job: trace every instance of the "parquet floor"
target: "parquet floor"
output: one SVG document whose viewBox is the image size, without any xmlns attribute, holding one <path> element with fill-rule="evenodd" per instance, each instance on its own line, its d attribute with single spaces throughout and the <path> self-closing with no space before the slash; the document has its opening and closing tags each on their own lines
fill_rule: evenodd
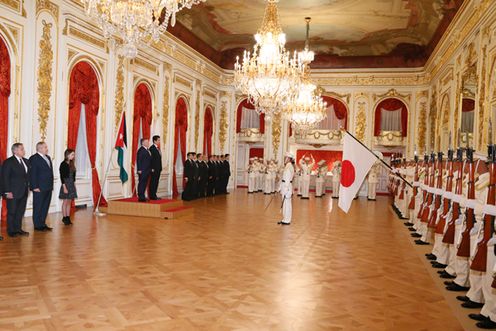
<svg viewBox="0 0 496 331">
<path fill-rule="evenodd" d="M 192 219 L 169 221 L 112 216 L 96 218 L 88 211 L 77 212 L 74 227 L 63 227 L 57 214 L 49 216 L 55 230 L 51 233 L 32 233 L 31 218 L 25 220 L 25 228 L 31 232 L 30 238 L 6 238 L 0 245 L 0 330 L 258 330 L 464 330 L 456 312 L 422 257 L 423 252 L 413 245 L 408 232 L 391 210 L 388 198 L 380 197 L 377 202 L 355 201 L 349 215 L 337 209 L 337 203 L 328 197 L 306 201 L 294 199 L 294 223 L 288 227 L 278 227 L 280 198 L 276 196 L 268 209 L 263 211 L 271 197 L 260 195 L 248 195 L 244 189 L 228 195 L 190 203 L 197 209 Z"/>
</svg>

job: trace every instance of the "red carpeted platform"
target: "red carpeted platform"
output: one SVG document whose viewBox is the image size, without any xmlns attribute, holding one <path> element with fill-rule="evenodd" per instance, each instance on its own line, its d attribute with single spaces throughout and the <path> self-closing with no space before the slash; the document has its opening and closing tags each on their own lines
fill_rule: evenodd
<svg viewBox="0 0 496 331">
<path fill-rule="evenodd" d="M 146 217 L 165 219 L 174 219 L 192 214 L 194 210 L 192 207 L 184 206 L 182 200 L 170 199 L 152 200 L 145 202 L 139 202 L 137 197 L 120 199 L 108 201 L 107 214 Z"/>
</svg>

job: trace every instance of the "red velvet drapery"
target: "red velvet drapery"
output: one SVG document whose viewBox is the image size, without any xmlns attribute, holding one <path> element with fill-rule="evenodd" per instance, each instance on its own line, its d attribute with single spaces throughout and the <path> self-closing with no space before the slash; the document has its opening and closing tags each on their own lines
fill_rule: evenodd
<svg viewBox="0 0 496 331">
<path fill-rule="evenodd" d="M 185 100 L 182 97 L 177 100 L 176 106 L 175 119 L 174 145 L 173 183 L 173 196 L 176 197 L 179 195 L 177 184 L 176 173 L 175 166 L 177 162 L 179 141 L 180 142 L 181 154 L 184 159 L 186 156 L 186 136 L 188 125 L 188 108 Z"/>
<path fill-rule="evenodd" d="M 132 162 L 131 183 L 133 192 L 135 195 L 135 171 L 134 167 L 136 163 L 137 150 L 139 147 L 139 141 L 140 125 L 142 132 L 142 138 L 150 138 L 150 133 L 152 117 L 152 101 L 150 92 L 146 84 L 140 83 L 137 87 L 135 92 L 134 101 L 133 124 L 133 136 L 132 147 L 133 145 Z"/>
<path fill-rule="evenodd" d="M 237 115 L 236 120 L 236 133 L 242 132 L 241 131 L 241 124 L 243 107 L 249 109 L 255 109 L 255 107 L 248 99 L 244 99 L 238 106 L 236 114 Z M 265 114 L 261 114 L 259 117 L 260 121 L 260 131 L 262 134 L 265 133 Z"/>
<path fill-rule="evenodd" d="M 469 112 L 475 110 L 475 100 L 466 98 L 463 98 L 462 103 L 462 112 Z"/>
<path fill-rule="evenodd" d="M 313 155 L 313 156 L 315 160 L 315 164 L 314 169 L 318 168 L 317 164 L 319 161 L 324 160 L 326 161 L 329 170 L 332 170 L 333 163 L 336 161 L 341 161 L 342 159 L 342 151 L 326 151 L 306 150 L 297 150 L 296 156 L 297 164 L 299 164 L 299 162 L 304 155 L 307 154 L 308 156 Z"/>
<path fill-rule="evenodd" d="M 81 110 L 81 104 L 85 104 L 87 142 L 88 150 L 92 171 L 92 186 L 94 207 L 96 207 L 101 190 L 98 173 L 95 166 L 96 160 L 97 121 L 99 109 L 99 87 L 97 77 L 91 65 L 85 61 L 81 61 L 74 66 L 71 73 L 70 80 L 69 103 L 68 143 L 67 141 L 68 148 L 75 149 L 77 144 L 77 139 Z M 106 199 L 102 196 L 100 203 L 101 206 L 107 206 Z"/>
<path fill-rule="evenodd" d="M 8 101 L 11 91 L 10 75 L 11 73 L 10 55 L 4 41 L 0 37 L 0 161 L 3 162 L 7 157 L 8 125 L 8 107 L 9 103 Z M 2 206 L 1 219 L 5 221 L 7 217 L 6 200 L 2 198 Z"/>
<path fill-rule="evenodd" d="M 333 106 L 336 117 L 340 120 L 344 120 L 344 127 L 346 130 L 347 126 L 347 108 L 345 104 L 341 101 L 332 97 L 328 96 L 322 96 L 323 100 L 327 103 L 327 107 Z"/>
<path fill-rule="evenodd" d="M 401 132 L 403 137 L 406 137 L 407 133 L 408 113 L 407 107 L 401 100 L 394 98 L 387 98 L 379 103 L 376 107 L 375 111 L 374 134 L 375 136 L 379 136 L 381 132 L 381 113 L 383 108 L 386 111 L 395 111 L 401 108 Z"/>
<path fill-rule="evenodd" d="M 208 106 L 205 111 L 204 118 L 204 143 L 203 154 L 210 156 L 212 152 L 212 148 L 213 126 L 213 118 L 212 109 Z"/>
<path fill-rule="evenodd" d="M 249 158 L 257 157 L 263 159 L 264 153 L 264 148 L 250 148 L 249 153 Z"/>
</svg>

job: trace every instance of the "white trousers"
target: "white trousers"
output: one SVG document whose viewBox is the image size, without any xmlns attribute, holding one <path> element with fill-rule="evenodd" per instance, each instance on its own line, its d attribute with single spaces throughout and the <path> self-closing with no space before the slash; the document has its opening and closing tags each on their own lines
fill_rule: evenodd
<svg viewBox="0 0 496 331">
<path fill-rule="evenodd" d="M 272 189 L 271 184 L 272 184 L 271 175 L 269 174 L 265 174 L 264 192 L 266 194 L 270 194 L 272 193 Z"/>
<path fill-rule="evenodd" d="M 339 184 L 341 183 L 334 181 L 332 183 L 332 197 L 334 198 L 338 198 L 339 196 Z"/>
<path fill-rule="evenodd" d="M 309 198 L 310 177 L 310 175 L 303 174 L 301 178 L 302 178 L 301 189 L 301 196 L 304 198 Z"/>
<path fill-rule="evenodd" d="M 368 183 L 368 199 L 373 200 L 377 199 L 376 198 L 376 193 L 377 183 Z"/>
<path fill-rule="evenodd" d="M 283 203 L 282 208 L 283 219 L 282 222 L 289 224 L 292 220 L 292 186 L 293 185 L 289 184 L 289 188 L 286 193 L 287 194 L 282 194 Z M 285 191 L 287 190 L 283 190 L 281 191 Z"/>
<path fill-rule="evenodd" d="M 323 193 L 324 185 L 324 178 L 320 177 L 317 177 L 316 180 L 316 191 L 315 195 L 316 197 L 320 197 L 323 196 L 324 192 Z"/>
<path fill-rule="evenodd" d="M 256 183 L 256 174 L 252 173 L 251 172 L 248 176 L 248 191 L 249 193 L 253 193 L 255 191 Z"/>
<path fill-rule="evenodd" d="M 496 322 L 496 290 L 491 287 L 493 280 L 493 271 L 496 260 L 494 250 L 494 246 L 488 246 L 486 269 L 486 272 L 483 278 L 482 285 L 482 289 L 485 303 L 480 313 L 485 316 L 490 318 L 493 322 Z"/>
</svg>

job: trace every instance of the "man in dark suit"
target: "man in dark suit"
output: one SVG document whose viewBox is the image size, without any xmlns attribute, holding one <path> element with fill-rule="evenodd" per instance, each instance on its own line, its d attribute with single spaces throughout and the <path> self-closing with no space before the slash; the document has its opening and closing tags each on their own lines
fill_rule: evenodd
<svg viewBox="0 0 496 331">
<path fill-rule="evenodd" d="M 224 168 L 224 176 L 223 189 L 223 193 L 228 194 L 227 188 L 231 174 L 229 159 L 229 154 L 225 154 L 224 159 L 224 164 L 223 162 Z"/>
<path fill-rule="evenodd" d="M 160 136 L 156 135 L 152 138 L 153 143 L 149 149 L 152 157 L 151 164 L 150 184 L 149 188 L 150 200 L 157 200 L 161 199 L 157 196 L 157 191 L 159 183 L 160 176 L 162 169 L 162 155 L 160 149 Z"/>
<path fill-rule="evenodd" d="M 215 181 L 215 171 L 214 158 L 212 155 L 209 157 L 208 166 L 208 177 L 207 192 L 207 196 L 212 196 L 214 195 Z"/>
<path fill-rule="evenodd" d="M 143 202 L 149 201 L 146 198 L 145 193 L 147 186 L 151 170 L 151 166 L 152 158 L 151 154 L 149 150 L 149 139 L 141 139 L 141 145 L 137 153 L 137 162 L 138 184 L 138 201 Z"/>
<path fill-rule="evenodd" d="M 51 158 L 47 155 L 48 151 L 47 144 L 43 142 L 38 142 L 36 146 L 37 153 L 31 156 L 29 160 L 30 166 L 29 179 L 31 191 L 33 192 L 33 221 L 35 231 L 50 231 L 53 229 L 46 225 L 46 220 L 48 213 L 52 196 L 54 176 L 53 175 L 53 168 Z"/>
<path fill-rule="evenodd" d="M 201 198 L 206 197 L 206 192 L 208 180 L 208 165 L 206 164 L 204 156 L 200 153 L 198 154 L 197 155 L 197 162 L 199 170 L 199 177 L 198 196 Z"/>
<path fill-rule="evenodd" d="M 5 160 L 2 168 L 3 188 L 4 193 L 7 200 L 7 232 L 10 237 L 23 236 L 29 236 L 28 232 L 22 230 L 22 220 L 25 212 L 28 194 L 29 165 L 29 161 L 24 158 L 25 152 L 24 147 L 22 143 L 16 143 L 12 145 L 11 149 L 13 156 Z"/>
<path fill-rule="evenodd" d="M 194 199 L 195 186 L 196 178 L 195 174 L 196 170 L 196 164 L 193 159 L 195 153 L 189 152 L 187 154 L 187 158 L 184 163 L 184 170 L 183 172 L 184 184 L 182 196 L 182 200 L 189 201 Z"/>
<path fill-rule="evenodd" d="M 221 166 L 218 154 L 214 156 L 215 172 L 215 183 L 214 181 L 215 189 L 215 193 L 213 194 L 217 195 L 221 194 L 221 184 L 220 186 L 221 180 Z"/>
</svg>

